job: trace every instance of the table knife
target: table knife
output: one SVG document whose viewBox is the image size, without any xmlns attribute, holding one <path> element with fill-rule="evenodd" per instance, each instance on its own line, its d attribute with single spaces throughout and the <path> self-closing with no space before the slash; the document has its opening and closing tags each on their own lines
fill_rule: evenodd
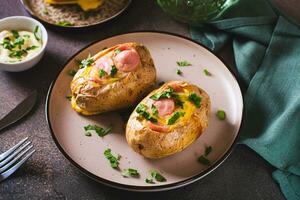
<svg viewBox="0 0 300 200">
<path fill-rule="evenodd" d="M 0 120 L 0 131 L 7 127 L 8 126 L 16 122 L 22 118 L 29 113 L 34 106 L 37 100 L 37 92 L 36 90 L 33 92 L 20 103 L 11 111 L 1 119 Z"/>
</svg>

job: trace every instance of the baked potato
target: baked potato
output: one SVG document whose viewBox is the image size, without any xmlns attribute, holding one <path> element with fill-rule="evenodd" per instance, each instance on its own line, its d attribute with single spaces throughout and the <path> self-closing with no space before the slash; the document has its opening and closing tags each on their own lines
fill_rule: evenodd
<svg viewBox="0 0 300 200">
<path fill-rule="evenodd" d="M 72 108 L 79 113 L 86 115 L 92 115 L 123 108 L 134 106 L 152 89 L 156 81 L 156 70 L 150 53 L 144 45 L 136 43 L 123 43 L 101 51 L 93 56 L 81 61 L 81 67 L 75 75 L 71 83 L 72 98 L 71 100 Z"/>
<path fill-rule="evenodd" d="M 170 81 L 152 92 L 140 102 L 129 118 L 126 128 L 126 138 L 129 145 L 137 152 L 145 157 L 154 159 L 164 157 L 181 151 L 191 144 L 194 141 L 202 134 L 208 125 L 208 121 L 210 110 L 210 98 L 206 92 L 196 86 L 183 81 Z"/>
</svg>

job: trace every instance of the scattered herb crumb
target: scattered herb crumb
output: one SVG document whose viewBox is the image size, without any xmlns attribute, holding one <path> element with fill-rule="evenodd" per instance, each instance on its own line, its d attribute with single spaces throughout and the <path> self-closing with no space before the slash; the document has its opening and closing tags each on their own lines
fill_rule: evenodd
<svg viewBox="0 0 300 200">
<path fill-rule="evenodd" d="M 79 65 L 80 70 L 81 69 L 88 66 L 92 65 L 94 61 L 90 54 L 89 54 L 87 58 L 80 61 L 76 60 L 76 61 Z"/>
<path fill-rule="evenodd" d="M 69 70 L 68 73 L 70 76 L 74 76 L 77 72 L 78 71 L 71 69 L 73 70 Z"/>
<path fill-rule="evenodd" d="M 205 148 L 205 152 L 204 155 L 207 156 L 212 152 L 212 148 L 213 147 L 209 146 Z"/>
<path fill-rule="evenodd" d="M 199 162 L 204 165 L 208 165 L 206 166 L 210 165 L 210 161 L 204 156 L 203 155 L 198 158 L 198 162 Z"/>
<path fill-rule="evenodd" d="M 193 65 L 192 64 L 185 60 L 181 61 L 176 61 L 177 65 L 181 67 L 189 66 Z"/>
<path fill-rule="evenodd" d="M 58 21 L 56 24 L 56 25 L 65 27 L 70 26 L 74 26 L 74 24 L 68 21 Z"/>
<path fill-rule="evenodd" d="M 96 125 L 88 125 L 84 127 L 84 129 L 86 132 L 89 131 L 94 130 L 97 134 L 99 137 L 103 137 L 109 133 L 111 131 L 112 127 L 106 128 L 106 129 Z"/>
<path fill-rule="evenodd" d="M 222 121 L 226 119 L 226 115 L 225 111 L 221 110 L 218 110 L 216 114 L 216 115 L 220 121 L 221 119 Z"/>
<path fill-rule="evenodd" d="M 177 69 L 176 72 L 177 75 L 182 75 L 182 71 L 179 69 Z"/>
<path fill-rule="evenodd" d="M 91 132 L 87 132 L 86 131 L 85 136 L 91 137 L 89 136 L 92 136 Z"/>
<path fill-rule="evenodd" d="M 68 95 L 70 96 L 66 96 L 66 100 L 67 98 L 70 102 L 72 98 L 72 96 Z"/>
<path fill-rule="evenodd" d="M 120 159 L 119 155 L 118 157 L 115 157 L 111 152 L 111 148 L 110 150 L 109 148 L 105 150 L 104 153 L 105 156 L 110 162 L 111 167 L 115 169 L 118 168 L 119 164 L 118 160 Z"/>
<path fill-rule="evenodd" d="M 121 174 L 122 174 L 123 177 L 138 177 L 139 176 L 139 172 L 135 169 L 131 168 L 126 168 L 128 169 L 124 169 Z"/>
<path fill-rule="evenodd" d="M 203 71 L 206 76 L 211 76 L 212 74 L 206 69 L 203 70 Z"/>
<path fill-rule="evenodd" d="M 150 172 L 150 176 L 154 179 L 159 182 L 163 182 L 167 181 L 165 177 L 160 174 L 157 170 L 151 170 Z"/>
</svg>

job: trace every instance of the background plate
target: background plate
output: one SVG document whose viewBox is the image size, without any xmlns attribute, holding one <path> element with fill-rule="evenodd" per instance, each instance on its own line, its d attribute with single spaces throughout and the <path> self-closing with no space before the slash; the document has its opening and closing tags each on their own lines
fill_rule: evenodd
<svg viewBox="0 0 300 200">
<path fill-rule="evenodd" d="M 243 101 L 239 86 L 236 80 L 223 63 L 209 51 L 200 45 L 186 38 L 165 33 L 151 32 L 136 32 L 111 37 L 97 42 L 84 49 L 69 60 L 52 85 L 49 90 L 46 109 L 49 126 L 53 137 L 58 147 L 67 158 L 85 174 L 105 184 L 118 188 L 139 191 L 155 191 L 171 189 L 182 186 L 195 181 L 206 175 L 219 165 L 229 155 L 236 140 L 242 119 Z M 145 44 L 151 52 L 157 71 L 158 82 L 172 80 L 186 80 L 201 87 L 210 95 L 212 107 L 209 126 L 200 138 L 185 150 L 172 156 L 157 160 L 146 159 L 133 151 L 127 144 L 124 133 L 125 124 L 119 112 L 115 112 L 89 117 L 79 115 L 71 108 L 70 103 L 65 97 L 70 94 L 70 82 L 72 77 L 68 75 L 68 71 L 77 68 L 75 59 L 82 59 L 87 57 L 89 53 L 94 54 L 105 47 L 109 47 L 117 44 L 134 41 Z M 138 169 L 141 174 L 141 178 L 123 178 L 119 171 L 112 169 L 102 152 L 107 148 L 111 148 L 113 153 L 121 155 L 120 165 L 121 169 L 130 167 Z M 101 126 L 107 126 L 114 124 L 113 132 L 102 139 L 96 135 L 87 138 L 84 134 L 83 126 L 96 123 Z M 150 169 L 157 169 L 167 178 L 167 182 L 152 184 L 144 183 Z M 204 153 L 205 146 L 212 146 L 213 152 L 208 156 L 213 165 L 205 166 L 197 162 L 197 158 Z M 186 60 L 192 63 L 192 66 L 179 68 L 183 71 L 182 77 L 176 74 L 177 60 Z M 227 117 L 225 121 L 218 120 L 215 114 L 218 109 L 226 110 Z M 213 76 L 207 76 L 203 73 L 203 69 L 207 69 Z"/>
<path fill-rule="evenodd" d="M 20 0 L 25 8 L 31 15 L 45 23 L 60 27 L 62 27 L 57 25 L 58 22 L 67 21 L 73 24 L 72 26 L 62 26 L 68 28 L 80 28 L 93 26 L 101 24 L 110 20 L 116 17 L 122 13 L 130 4 L 132 0 L 111 0 L 105 1 L 103 5 L 98 9 L 94 11 L 85 12 L 77 5 L 62 5 L 58 6 L 54 5 L 51 5 L 44 3 L 44 0 Z"/>
</svg>

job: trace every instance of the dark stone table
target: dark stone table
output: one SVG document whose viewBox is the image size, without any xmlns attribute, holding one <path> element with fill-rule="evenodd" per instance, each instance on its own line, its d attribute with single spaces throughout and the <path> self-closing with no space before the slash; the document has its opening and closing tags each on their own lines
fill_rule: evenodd
<svg viewBox="0 0 300 200">
<path fill-rule="evenodd" d="M 163 30 L 189 36 L 187 26 L 174 21 L 160 10 L 153 0 L 135 0 L 126 13 L 114 21 L 96 29 L 83 32 L 65 32 L 48 29 L 49 40 L 45 55 L 39 64 L 29 71 L 17 73 L 0 72 L 0 119 L 24 98 L 31 90 L 37 89 L 39 96 L 39 100 L 34 110 L 26 117 L 8 129 L 0 133 L 0 153 L 21 139 L 29 136 L 37 151 L 23 167 L 6 181 L 0 183 L 0 200 L 17 199 L 134 199 L 170 199 L 174 200 L 197 199 L 250 199 L 270 199 L 275 200 L 284 198 L 278 186 L 273 180 L 271 175 L 273 168 L 265 161 L 247 147 L 238 145 L 228 159 L 216 170 L 201 180 L 183 188 L 171 191 L 152 193 L 139 193 L 123 191 L 107 187 L 92 180 L 82 174 L 65 159 L 53 142 L 47 127 L 44 108 L 48 87 L 67 59 L 83 47 L 92 42 L 113 34 L 136 30 Z M 18 0 L 0 0 L 0 18 L 15 15 L 27 15 Z M 227 63 L 233 63 L 230 51 L 231 46 L 223 51 L 222 55 Z"/>
</svg>

